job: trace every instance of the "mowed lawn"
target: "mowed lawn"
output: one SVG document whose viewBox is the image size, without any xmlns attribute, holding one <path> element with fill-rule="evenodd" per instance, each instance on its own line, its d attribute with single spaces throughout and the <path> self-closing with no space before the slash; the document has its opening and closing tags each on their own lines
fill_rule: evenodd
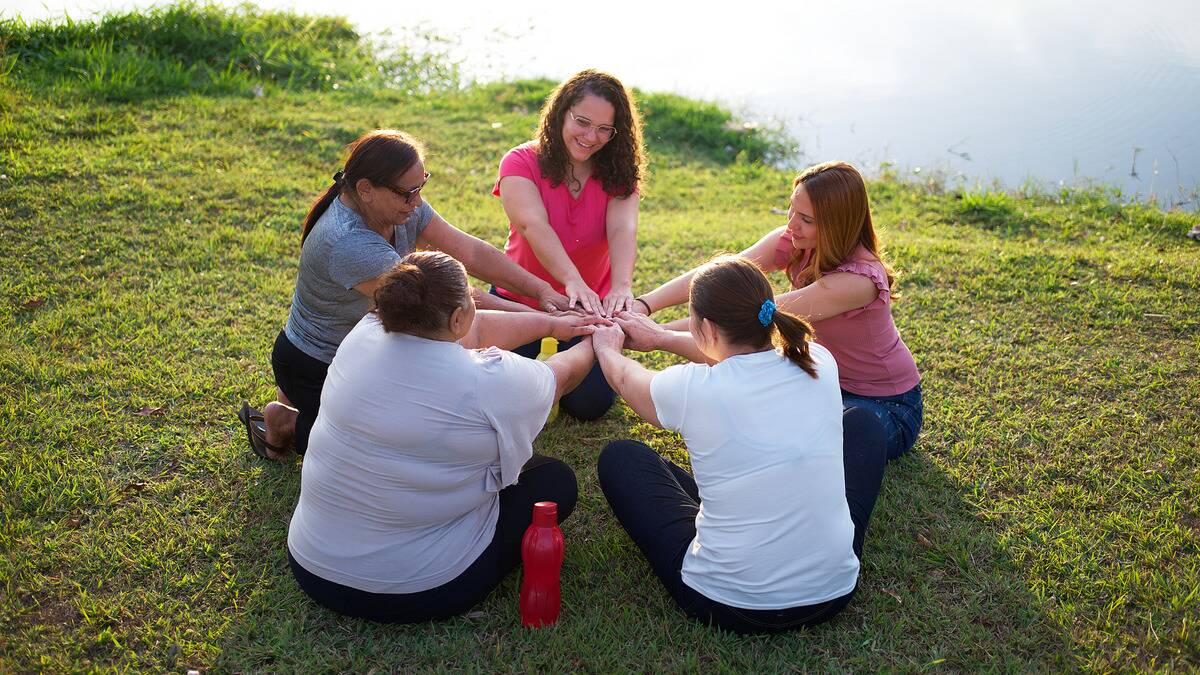
<svg viewBox="0 0 1200 675">
<path fill-rule="evenodd" d="M 890 464 L 867 539 L 861 584 L 848 610 L 827 626 L 772 637 L 739 637 L 698 626 L 679 613 L 608 510 L 595 478 L 595 457 L 609 440 L 634 436 L 685 462 L 680 437 L 641 424 L 621 401 L 598 423 L 554 422 L 538 439 L 535 450 L 566 460 L 579 475 L 580 505 L 564 527 L 563 616 L 554 628 L 531 632 L 519 626 L 517 573 L 466 617 L 435 624 L 389 627 L 338 617 L 310 602 L 289 576 L 284 543 L 302 472 L 300 463 L 270 464 L 251 455 L 234 414 L 242 398 L 261 404 L 272 395 L 269 349 L 287 314 L 298 259 L 300 223 L 314 194 L 327 187 L 346 143 L 372 127 L 399 127 L 428 141 L 429 202 L 453 224 L 500 245 L 508 229 L 491 188 L 502 152 L 530 136 L 537 110 L 497 89 L 433 95 L 268 92 L 268 96 L 177 96 L 114 104 L 13 88 L 0 91 L 0 504 L 0 671 L 347 671 L 472 670 L 476 671 L 1099 670 L 1200 669 L 1200 309 L 1200 246 L 1183 236 L 1200 217 L 1116 203 L 1100 190 L 1026 196 L 950 190 L 884 175 L 870 184 L 876 223 L 902 278 L 895 318 L 924 375 L 925 427 L 913 454 Z M 782 220 L 792 174 L 652 140 L 651 176 L 642 205 L 635 289 L 644 291 L 719 251 L 739 250 Z M 652 354 L 645 361 L 661 368 L 675 359 Z"/>
</svg>

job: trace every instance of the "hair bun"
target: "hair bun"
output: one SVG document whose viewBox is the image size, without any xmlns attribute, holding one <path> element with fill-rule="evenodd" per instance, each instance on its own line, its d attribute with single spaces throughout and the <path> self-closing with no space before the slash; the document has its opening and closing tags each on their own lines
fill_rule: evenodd
<svg viewBox="0 0 1200 675">
<path fill-rule="evenodd" d="M 422 335 L 435 334 L 447 328 L 453 311 L 461 306 L 469 290 L 465 270 L 459 262 L 444 253 L 436 251 L 417 251 L 407 255 L 395 264 L 383 277 L 374 294 L 376 313 L 387 332 L 399 332 Z"/>
</svg>

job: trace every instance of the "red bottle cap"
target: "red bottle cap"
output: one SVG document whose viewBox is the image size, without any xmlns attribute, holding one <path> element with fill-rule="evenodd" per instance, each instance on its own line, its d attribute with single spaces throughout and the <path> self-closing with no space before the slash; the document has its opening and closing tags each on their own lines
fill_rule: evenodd
<svg viewBox="0 0 1200 675">
<path fill-rule="evenodd" d="M 533 506 L 533 513 L 532 524 L 536 526 L 557 526 L 557 502 L 549 501 L 536 502 Z"/>
</svg>

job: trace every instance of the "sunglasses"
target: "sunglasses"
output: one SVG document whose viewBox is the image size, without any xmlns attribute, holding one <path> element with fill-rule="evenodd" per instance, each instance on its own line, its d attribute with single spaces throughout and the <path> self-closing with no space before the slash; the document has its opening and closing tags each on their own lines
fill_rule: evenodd
<svg viewBox="0 0 1200 675">
<path fill-rule="evenodd" d="M 409 190 L 404 190 L 386 183 L 382 186 L 390 190 L 398 196 L 403 198 L 406 205 L 411 204 L 412 200 L 417 197 L 428 181 L 431 175 L 429 172 L 424 172 L 423 181 L 420 185 Z"/>
</svg>

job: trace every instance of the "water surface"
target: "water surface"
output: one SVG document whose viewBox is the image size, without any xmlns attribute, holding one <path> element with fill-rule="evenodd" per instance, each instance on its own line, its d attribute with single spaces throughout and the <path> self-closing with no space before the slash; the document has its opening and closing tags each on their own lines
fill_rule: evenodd
<svg viewBox="0 0 1200 675">
<path fill-rule="evenodd" d="M 260 6 L 346 16 L 364 32 L 390 31 L 400 37 L 425 29 L 450 38 L 447 47 L 469 76 L 484 79 L 546 75 L 557 80 L 587 66 L 609 70 L 633 86 L 718 100 L 753 120 L 783 124 L 799 142 L 801 163 L 843 158 L 873 171 L 886 161 L 904 172 L 937 173 L 967 185 L 1054 186 L 1099 183 L 1118 187 L 1126 198 L 1155 198 L 1161 203 L 1195 209 L 1200 177 L 1200 1 L 1160 0 L 1146 5 L 1124 2 L 1064 2 L 1021 0 L 999 3 L 861 0 L 855 3 L 740 2 L 714 7 L 618 0 L 603 3 L 458 0 L 451 2 L 330 2 L 263 0 Z M 148 6 L 149 2 L 2 0 L 3 16 L 87 18 L 97 11 Z"/>
</svg>

